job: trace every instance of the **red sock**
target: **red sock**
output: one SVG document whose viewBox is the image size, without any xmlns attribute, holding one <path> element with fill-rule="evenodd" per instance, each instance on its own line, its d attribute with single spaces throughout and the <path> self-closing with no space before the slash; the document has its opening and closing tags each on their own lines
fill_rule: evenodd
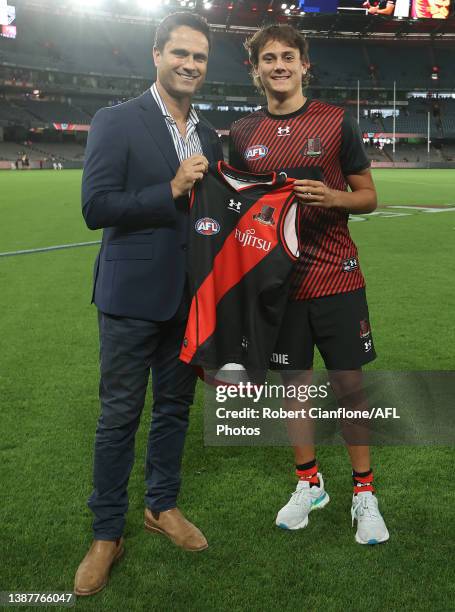
<svg viewBox="0 0 455 612">
<path fill-rule="evenodd" d="M 310 483 L 310 486 L 319 486 L 320 483 L 317 475 L 318 471 L 318 466 L 315 459 L 313 461 L 300 465 L 296 465 L 296 474 L 299 479 Z"/>
<path fill-rule="evenodd" d="M 370 491 L 370 492 L 374 493 L 375 491 L 373 483 L 374 478 L 372 468 L 366 472 L 356 472 L 354 469 L 352 474 L 354 487 L 353 486 L 353 490 L 355 495 L 359 493 Z"/>
</svg>

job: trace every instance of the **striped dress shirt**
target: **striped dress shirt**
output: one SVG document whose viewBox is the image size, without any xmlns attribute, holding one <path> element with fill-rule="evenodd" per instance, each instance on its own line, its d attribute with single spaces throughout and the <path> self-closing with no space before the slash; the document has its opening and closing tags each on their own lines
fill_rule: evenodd
<svg viewBox="0 0 455 612">
<path fill-rule="evenodd" d="M 191 105 L 187 121 L 186 129 L 186 138 L 182 136 L 175 121 L 169 112 L 157 89 L 156 83 L 153 83 L 150 89 L 153 97 L 164 117 L 167 127 L 172 139 L 180 163 L 189 157 L 194 154 L 203 154 L 202 148 L 196 127 L 199 122 L 199 117 Z"/>
</svg>

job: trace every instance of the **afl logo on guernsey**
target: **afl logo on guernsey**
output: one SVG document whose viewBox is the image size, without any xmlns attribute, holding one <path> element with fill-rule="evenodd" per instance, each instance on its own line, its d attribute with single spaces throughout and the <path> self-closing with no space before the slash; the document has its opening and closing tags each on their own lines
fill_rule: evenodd
<svg viewBox="0 0 455 612">
<path fill-rule="evenodd" d="M 268 154 L 269 150 L 266 146 L 262 145 L 253 145 L 246 150 L 244 156 L 247 161 L 254 161 L 260 159 L 264 157 Z"/>
<path fill-rule="evenodd" d="M 196 220 L 195 227 L 196 232 L 202 235 L 209 236 L 217 234 L 220 232 L 220 225 L 217 221 L 212 218 L 206 217 Z"/>
</svg>

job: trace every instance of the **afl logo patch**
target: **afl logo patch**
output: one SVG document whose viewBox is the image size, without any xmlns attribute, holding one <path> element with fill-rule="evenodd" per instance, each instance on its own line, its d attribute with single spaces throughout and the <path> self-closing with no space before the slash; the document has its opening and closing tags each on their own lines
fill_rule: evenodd
<svg viewBox="0 0 455 612">
<path fill-rule="evenodd" d="M 206 217 L 196 220 L 195 227 L 196 232 L 202 235 L 209 236 L 217 234 L 220 232 L 220 225 L 217 221 L 212 218 Z"/>
<path fill-rule="evenodd" d="M 244 156 L 247 161 L 254 161 L 260 159 L 264 157 L 268 154 L 269 150 L 266 146 L 262 145 L 253 145 L 247 149 Z"/>
</svg>

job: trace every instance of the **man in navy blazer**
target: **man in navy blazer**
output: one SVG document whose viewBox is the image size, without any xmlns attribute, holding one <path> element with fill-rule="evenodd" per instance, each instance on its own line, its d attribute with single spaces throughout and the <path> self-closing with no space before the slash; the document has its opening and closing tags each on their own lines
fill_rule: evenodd
<svg viewBox="0 0 455 612">
<path fill-rule="evenodd" d="M 146 463 L 145 527 L 148 531 L 167 535 L 174 543 L 187 550 L 202 550 L 208 546 L 205 537 L 178 509 L 176 503 L 180 485 L 180 469 L 190 405 L 194 397 L 195 375 L 191 368 L 178 359 L 188 312 L 189 301 L 186 283 L 186 254 L 188 235 L 188 194 L 196 181 L 202 179 L 210 164 L 222 159 L 222 149 L 217 135 L 196 113 L 191 104 L 192 95 L 205 81 L 211 34 L 204 18 L 188 13 L 175 13 L 166 17 L 157 28 L 153 53 L 158 79 L 144 94 L 123 104 L 99 110 L 93 119 L 87 145 L 82 185 L 82 205 L 85 221 L 90 229 L 103 228 L 102 245 L 95 263 L 92 300 L 98 308 L 100 347 L 100 395 L 101 411 L 96 432 L 94 462 L 94 489 L 87 503 L 94 514 L 94 540 L 76 574 L 74 591 L 79 595 L 90 595 L 99 591 L 106 585 L 112 564 L 123 555 L 123 533 L 128 503 L 127 484 L 134 461 L 134 443 L 151 370 L 153 385 L 153 417 L 149 434 Z"/>
</svg>

